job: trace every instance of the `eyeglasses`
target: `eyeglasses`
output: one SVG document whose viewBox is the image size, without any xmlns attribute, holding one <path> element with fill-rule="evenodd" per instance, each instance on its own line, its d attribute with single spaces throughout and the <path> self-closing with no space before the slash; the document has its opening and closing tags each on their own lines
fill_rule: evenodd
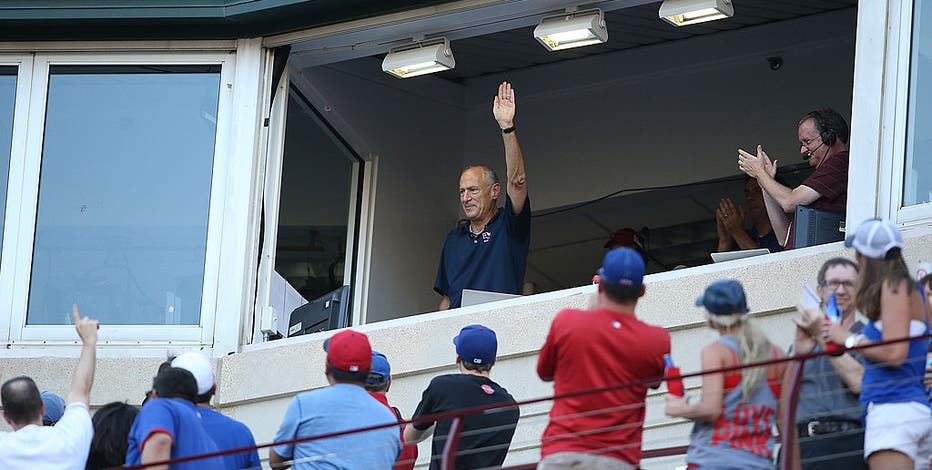
<svg viewBox="0 0 932 470">
<path fill-rule="evenodd" d="M 821 136 L 817 136 L 815 137 L 801 140 L 800 142 L 804 147 L 809 148 L 813 142 L 814 142 L 818 139 L 821 139 Z"/>
<path fill-rule="evenodd" d="M 833 280 L 829 280 L 822 285 L 829 287 L 828 288 L 833 291 L 837 290 L 839 286 L 844 286 L 848 290 L 852 290 L 855 286 L 855 282 L 851 281 Z"/>
</svg>

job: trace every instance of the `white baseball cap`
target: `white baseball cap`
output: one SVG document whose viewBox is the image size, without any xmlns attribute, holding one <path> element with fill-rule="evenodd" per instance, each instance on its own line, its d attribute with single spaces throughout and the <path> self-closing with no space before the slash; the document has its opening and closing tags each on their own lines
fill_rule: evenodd
<svg viewBox="0 0 932 470">
<path fill-rule="evenodd" d="M 198 396 L 208 392 L 214 385 L 214 376 L 210 361 L 205 355 L 197 352 L 189 352 L 177 356 L 172 362 L 170 366 L 187 370 L 196 378 Z"/>
<path fill-rule="evenodd" d="M 883 219 L 870 219 L 861 224 L 861 225 L 854 234 L 848 236 L 845 240 L 845 247 L 853 247 L 865 257 L 876 259 L 884 259 L 887 253 L 890 249 L 897 248 L 901 249 L 904 247 L 902 234 L 893 222 Z"/>
<path fill-rule="evenodd" d="M 920 261 L 917 265 L 916 270 L 916 281 L 922 282 L 924 278 L 932 275 L 932 263 Z"/>
</svg>

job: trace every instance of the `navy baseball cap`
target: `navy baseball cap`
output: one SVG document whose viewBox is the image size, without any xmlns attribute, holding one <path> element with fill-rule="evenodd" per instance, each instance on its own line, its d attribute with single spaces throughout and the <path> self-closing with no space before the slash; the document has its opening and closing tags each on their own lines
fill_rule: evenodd
<svg viewBox="0 0 932 470">
<path fill-rule="evenodd" d="M 477 324 L 465 326 L 457 336 L 453 338 L 453 342 L 456 347 L 456 354 L 463 359 L 463 361 L 475 364 L 492 364 L 496 361 L 497 347 L 497 338 L 495 332 L 487 327 Z"/>
<path fill-rule="evenodd" d="M 605 255 L 602 266 L 598 271 L 600 278 L 600 282 L 604 282 L 627 286 L 638 286 L 642 285 L 645 272 L 645 266 L 643 258 L 640 253 L 630 248 L 622 247 L 611 250 Z"/>
<path fill-rule="evenodd" d="M 703 294 L 696 299 L 695 305 L 703 307 L 710 313 L 720 315 L 743 314 L 749 311 L 747 305 L 745 293 L 741 284 L 737 280 L 729 279 L 713 281 L 706 289 Z"/>
<path fill-rule="evenodd" d="M 375 386 L 381 386 L 388 382 L 391 376 L 391 370 L 390 365 L 385 355 L 376 351 L 372 351 L 371 367 L 370 372 L 366 382 L 368 385 Z"/>
</svg>

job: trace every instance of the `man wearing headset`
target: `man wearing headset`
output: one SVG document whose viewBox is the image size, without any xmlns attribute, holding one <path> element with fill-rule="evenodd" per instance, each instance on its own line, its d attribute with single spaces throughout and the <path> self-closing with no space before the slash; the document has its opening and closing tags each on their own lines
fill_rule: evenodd
<svg viewBox="0 0 932 470">
<path fill-rule="evenodd" d="M 846 149 L 849 133 L 848 124 L 840 114 L 832 109 L 821 109 L 807 114 L 800 120 L 797 131 L 801 154 L 815 170 L 800 186 L 792 189 L 776 182 L 777 160 L 771 160 L 759 144 L 755 155 L 738 148 L 738 168 L 755 179 L 763 190 L 765 202 L 772 227 L 780 243 L 786 249 L 793 249 L 793 230 L 791 216 L 795 211 L 797 205 L 807 205 L 816 209 L 845 213 L 848 171 L 848 153 Z"/>
</svg>

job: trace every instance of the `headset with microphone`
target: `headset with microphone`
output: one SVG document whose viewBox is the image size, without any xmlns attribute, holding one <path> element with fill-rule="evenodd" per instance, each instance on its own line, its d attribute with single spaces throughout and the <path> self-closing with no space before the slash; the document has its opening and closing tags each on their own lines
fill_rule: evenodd
<svg viewBox="0 0 932 470">
<path fill-rule="evenodd" d="M 803 157 L 803 160 L 808 160 L 812 155 L 814 153 L 824 146 L 832 147 L 836 140 L 836 135 L 834 130 L 828 127 L 822 115 L 819 111 L 812 111 L 808 116 L 812 118 L 816 127 L 820 134 L 821 143 L 816 149 L 806 152 Z M 818 166 L 827 158 L 828 148 L 824 153 L 820 161 Z"/>
</svg>

